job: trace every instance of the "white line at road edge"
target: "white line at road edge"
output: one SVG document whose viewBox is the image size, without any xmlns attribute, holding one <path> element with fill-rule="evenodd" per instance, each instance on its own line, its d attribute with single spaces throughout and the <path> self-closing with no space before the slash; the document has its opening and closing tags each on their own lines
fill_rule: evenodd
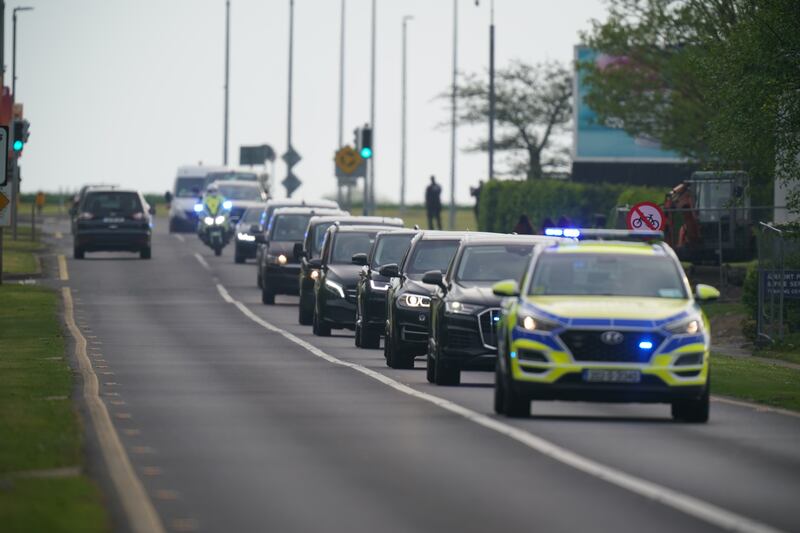
<svg viewBox="0 0 800 533">
<path fill-rule="evenodd" d="M 277 333 L 318 357 L 333 364 L 352 369 L 407 395 L 423 400 L 460 416 L 483 427 L 504 435 L 554 460 L 650 500 L 655 501 L 725 530 L 731 531 L 767 533 L 779 533 L 780 530 L 726 510 L 704 501 L 656 484 L 604 465 L 575 453 L 525 431 L 447 400 L 415 389 L 361 365 L 336 358 L 289 332 L 267 322 L 255 314 L 241 302 L 233 299 L 223 285 L 217 284 L 217 289 L 225 301 L 234 305 L 246 316 L 267 330 Z"/>
<path fill-rule="evenodd" d="M 745 401 L 732 399 L 727 397 L 714 395 L 711 399 L 716 402 L 747 408 L 760 412 L 767 412 L 791 417 L 800 418 L 800 413 L 783 409 Z"/>
<path fill-rule="evenodd" d="M 99 382 L 86 352 L 87 342 L 74 321 L 73 302 L 70 288 L 64 287 L 62 291 L 66 324 L 75 341 L 75 351 L 83 383 L 83 394 L 102 453 L 112 481 L 117 491 L 123 508 L 127 516 L 131 530 L 135 533 L 164 533 L 165 529 L 149 497 L 136 473 L 122 444 L 105 405 L 99 395 Z"/>
<path fill-rule="evenodd" d="M 181 242 L 185 242 L 185 240 L 183 236 L 178 234 L 173 234 L 174 237 Z"/>
<path fill-rule="evenodd" d="M 209 271 L 211 270 L 209 265 L 203 257 L 198 253 L 194 253 L 194 255 L 197 260 L 201 265 L 203 268 Z"/>
</svg>

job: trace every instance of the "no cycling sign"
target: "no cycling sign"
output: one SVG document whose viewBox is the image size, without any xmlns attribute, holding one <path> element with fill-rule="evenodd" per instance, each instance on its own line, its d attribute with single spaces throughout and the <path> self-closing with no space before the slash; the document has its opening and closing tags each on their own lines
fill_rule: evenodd
<svg viewBox="0 0 800 533">
<path fill-rule="evenodd" d="M 658 231 L 663 229 L 664 214 L 660 207 L 656 204 L 652 202 L 642 202 L 633 206 L 627 214 L 627 226 L 629 230 L 643 230 Z"/>
</svg>

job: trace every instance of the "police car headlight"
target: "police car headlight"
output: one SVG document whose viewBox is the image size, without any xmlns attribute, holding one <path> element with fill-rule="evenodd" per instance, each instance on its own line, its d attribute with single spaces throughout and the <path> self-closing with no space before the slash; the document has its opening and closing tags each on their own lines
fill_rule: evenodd
<svg viewBox="0 0 800 533">
<path fill-rule="evenodd" d="M 398 300 L 399 305 L 403 307 L 414 309 L 423 308 L 429 308 L 431 300 L 429 296 L 413 294 L 408 293 L 400 296 Z"/>
<path fill-rule="evenodd" d="M 313 269 L 315 270 L 311 270 L 309 277 L 313 280 L 315 280 L 319 278 L 319 270 Z"/>
<path fill-rule="evenodd" d="M 204 223 L 207 225 L 212 225 L 214 224 L 214 220 L 213 217 L 205 217 L 204 219 Z"/>
<path fill-rule="evenodd" d="M 447 313 L 469 315 L 477 313 L 482 307 L 478 305 L 464 303 L 457 301 L 452 301 L 445 304 Z"/>
<path fill-rule="evenodd" d="M 689 318 L 691 319 L 675 322 L 667 325 L 664 329 L 673 334 L 679 334 L 694 335 L 702 332 L 703 330 L 702 322 L 697 318 Z"/>
<path fill-rule="evenodd" d="M 225 217 L 221 215 L 218 215 L 214 220 L 214 222 L 218 225 L 222 225 L 225 221 Z"/>
<path fill-rule="evenodd" d="M 561 326 L 557 323 L 542 319 L 541 318 L 525 314 L 518 315 L 517 325 L 522 328 L 528 331 L 540 331 L 547 332 L 552 331 Z"/>
<path fill-rule="evenodd" d="M 342 286 L 332 280 L 326 279 L 325 284 L 326 288 L 328 288 L 330 292 L 337 294 L 340 298 L 344 298 L 345 294 Z"/>
<path fill-rule="evenodd" d="M 198 203 L 193 206 L 193 209 L 195 213 L 201 213 L 203 210 L 204 209 L 203 204 Z"/>
</svg>

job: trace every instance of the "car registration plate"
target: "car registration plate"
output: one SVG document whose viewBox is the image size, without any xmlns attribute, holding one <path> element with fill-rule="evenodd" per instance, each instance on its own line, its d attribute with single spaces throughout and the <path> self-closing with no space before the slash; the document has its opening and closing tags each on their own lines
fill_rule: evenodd
<svg viewBox="0 0 800 533">
<path fill-rule="evenodd" d="M 103 222 L 108 223 L 119 223 L 124 222 L 124 218 L 118 217 L 107 217 L 103 219 Z"/>
<path fill-rule="evenodd" d="M 596 369 L 588 369 L 583 372 L 583 380 L 587 382 L 616 383 L 639 383 L 641 380 L 641 374 L 639 370 L 618 370 Z"/>
</svg>

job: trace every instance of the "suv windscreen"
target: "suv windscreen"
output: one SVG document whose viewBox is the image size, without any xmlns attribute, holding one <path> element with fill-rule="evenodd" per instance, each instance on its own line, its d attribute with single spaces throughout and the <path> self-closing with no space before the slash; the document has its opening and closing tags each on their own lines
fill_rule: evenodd
<svg viewBox="0 0 800 533">
<path fill-rule="evenodd" d="M 133 192 L 120 192 L 113 191 L 109 192 L 89 192 L 84 199 L 82 206 L 82 211 L 91 213 L 96 216 L 119 215 L 128 215 L 143 211 L 142 205 L 138 194 Z"/>
<path fill-rule="evenodd" d="M 260 201 L 262 198 L 260 189 L 256 186 L 251 187 L 247 186 L 234 186 L 230 185 L 228 186 L 219 186 L 219 193 L 225 198 L 229 200 L 241 200 Z"/>
<path fill-rule="evenodd" d="M 322 247 L 327 229 L 332 226 L 335 222 L 325 222 L 316 225 L 313 230 L 313 233 L 311 241 L 311 250 L 309 250 L 311 258 L 319 257 Z"/>
<path fill-rule="evenodd" d="M 175 196 L 182 198 L 201 197 L 205 179 L 202 177 L 183 177 L 181 178 L 177 178 L 175 188 Z"/>
<path fill-rule="evenodd" d="M 294 214 L 290 215 L 280 215 L 273 217 L 270 223 L 270 239 L 276 241 L 303 241 L 308 222 L 312 215 L 310 214 Z"/>
<path fill-rule="evenodd" d="M 546 253 L 539 258 L 534 271 L 529 295 L 612 296 L 670 298 L 684 299 L 687 297 L 682 278 L 675 263 L 668 256 L 649 256 L 628 254 L 580 253 Z"/>
<path fill-rule="evenodd" d="M 392 234 L 380 236 L 371 262 L 372 268 L 376 270 L 387 264 L 399 264 L 407 251 L 414 234 L 405 234 L 393 235 Z"/>
<path fill-rule="evenodd" d="M 421 279 L 424 273 L 433 270 L 445 271 L 458 248 L 460 240 L 421 240 L 415 246 L 410 256 L 406 262 L 404 269 L 405 274 L 412 279 Z"/>
<path fill-rule="evenodd" d="M 533 244 L 499 244 L 497 245 L 489 245 L 469 246 L 464 249 L 457 268 L 455 279 L 459 281 L 470 282 L 494 282 L 509 279 L 520 280 L 528 264 L 533 250 Z"/>
<path fill-rule="evenodd" d="M 258 208 L 254 209 L 247 209 L 244 214 L 240 220 L 240 223 L 251 225 L 258 224 L 261 218 L 262 212 L 262 208 Z"/>
<path fill-rule="evenodd" d="M 367 232 L 338 232 L 333 243 L 329 264 L 352 264 L 352 255 L 359 253 L 368 253 L 374 241 L 377 231 L 371 231 Z"/>
</svg>

